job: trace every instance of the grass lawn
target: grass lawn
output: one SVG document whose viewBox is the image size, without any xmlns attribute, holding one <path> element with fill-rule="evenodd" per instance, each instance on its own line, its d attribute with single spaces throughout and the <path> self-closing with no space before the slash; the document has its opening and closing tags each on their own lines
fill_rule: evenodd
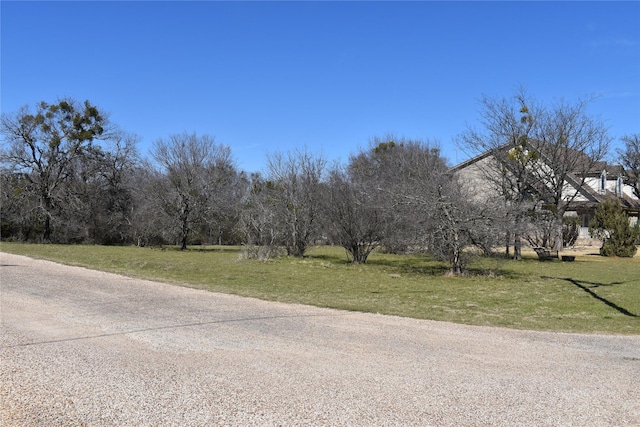
<svg viewBox="0 0 640 427">
<path fill-rule="evenodd" d="M 524 329 L 601 333 L 640 334 L 640 259 L 606 258 L 595 255 L 597 249 L 577 254 L 575 262 L 539 262 L 533 252 L 520 262 L 498 259 L 477 259 L 471 266 L 472 274 L 465 277 L 445 277 L 446 266 L 422 256 L 401 256 L 373 253 L 366 265 L 348 265 L 343 249 L 334 247 L 314 247 L 304 259 L 282 258 L 265 262 L 241 259 L 239 247 L 195 247 L 183 252 L 174 249 L 79 245 L 40 245 L 2 242 L 0 251 L 57 261 L 63 263 L 210 290 L 277 301 L 479 325 L 488 325 Z"/>
</svg>

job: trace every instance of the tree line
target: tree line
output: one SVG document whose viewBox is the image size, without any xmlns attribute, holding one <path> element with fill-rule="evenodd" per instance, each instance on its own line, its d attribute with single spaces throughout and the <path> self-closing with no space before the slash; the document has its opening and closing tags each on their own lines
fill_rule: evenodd
<svg viewBox="0 0 640 427">
<path fill-rule="evenodd" d="M 464 269 L 466 249 L 472 246 L 486 253 L 505 243 L 518 249 L 526 226 L 531 229 L 533 207 L 539 200 L 555 222 L 562 219 L 562 203 L 539 189 L 534 194 L 523 153 L 512 154 L 520 160 L 502 162 L 510 167 L 509 181 L 494 182 L 503 190 L 495 200 L 482 200 L 473 196 L 474 189 L 452 171 L 436 142 L 387 136 L 372 138 L 368 146 L 351 155 L 346 164 L 331 163 L 322 155 L 303 148 L 268 155 L 266 173 L 248 173 L 236 168 L 230 147 L 217 142 L 213 136 L 182 132 L 154 141 L 148 157 L 142 157 L 137 149 L 139 137 L 121 130 L 109 120 L 108 115 L 90 103 L 64 99 L 52 104 L 43 102 L 1 115 L 2 149 L 0 153 L 1 231 L 3 239 L 42 242 L 151 245 L 176 244 L 185 250 L 189 244 L 222 244 L 243 245 L 245 257 L 263 259 L 281 255 L 303 257 L 310 246 L 320 242 L 343 246 L 352 262 L 362 264 L 376 247 L 395 253 L 423 251 L 450 263 L 452 273 L 459 274 Z M 469 128 L 459 136 L 460 145 L 490 151 L 509 141 L 522 151 L 528 141 L 541 140 L 558 152 L 580 149 L 592 161 L 602 160 L 610 141 L 603 124 L 584 113 L 584 103 L 569 104 L 547 111 L 518 96 L 507 99 L 483 99 L 484 116 L 482 131 Z M 629 167 L 638 167 L 638 135 L 629 137 L 622 159 L 629 159 Z M 556 231 L 546 234 L 562 238 L 562 223 Z M 558 153 L 559 164 L 572 160 Z M 570 164 L 553 172 L 565 173 Z"/>
</svg>

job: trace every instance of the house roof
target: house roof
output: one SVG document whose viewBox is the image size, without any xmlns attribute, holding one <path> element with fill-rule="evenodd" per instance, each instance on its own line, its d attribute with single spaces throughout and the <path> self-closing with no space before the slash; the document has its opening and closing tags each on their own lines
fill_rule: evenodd
<svg viewBox="0 0 640 427">
<path fill-rule="evenodd" d="M 624 209 L 628 211 L 634 211 L 632 212 L 640 213 L 640 199 L 633 198 L 627 195 L 628 194 L 624 194 L 619 198 Z M 618 197 L 616 196 L 611 193 L 613 197 Z"/>
<path fill-rule="evenodd" d="M 469 159 L 450 168 L 450 172 L 455 172 L 463 169 L 483 159 L 491 156 L 495 152 L 491 151 L 488 151 Z M 506 145 L 500 147 L 497 149 L 502 149 L 507 147 L 506 146 Z"/>
<path fill-rule="evenodd" d="M 634 172 L 625 170 L 622 165 L 612 165 L 605 161 L 598 161 L 594 162 L 584 153 L 574 149 L 568 148 L 561 148 L 557 150 L 554 148 L 549 148 L 551 144 L 534 140 L 530 140 L 530 146 L 534 149 L 542 156 L 548 160 L 551 155 L 559 156 L 563 158 L 575 155 L 577 159 L 575 163 L 577 167 L 570 173 L 574 174 L 574 179 L 578 176 L 599 176 L 604 170 L 608 176 L 618 177 L 622 177 L 626 179 L 634 178 Z M 514 147 L 512 143 L 506 143 L 492 150 L 487 151 L 454 166 L 450 170 L 452 173 L 463 169 L 477 162 L 493 155 L 497 152 L 505 152 Z"/>
<path fill-rule="evenodd" d="M 577 159 L 574 162 L 576 167 L 570 172 L 581 174 L 600 174 L 604 168 L 608 174 L 619 176 L 623 175 L 626 173 L 623 167 L 619 165 L 611 165 L 604 161 L 599 161 L 593 162 L 591 158 L 583 152 L 575 149 L 562 147 L 558 148 L 547 142 L 530 139 L 528 142 L 529 146 L 548 160 L 552 157 L 569 158 Z M 490 156 L 498 152 L 505 152 L 514 147 L 513 143 L 509 142 L 499 146 L 492 150 L 489 150 L 452 167 L 450 170 L 454 172 Z"/>
<path fill-rule="evenodd" d="M 608 190 L 602 193 L 592 188 L 588 185 L 584 185 L 584 178 L 589 177 L 599 176 L 604 170 L 608 176 L 616 177 L 622 177 L 627 180 L 632 177 L 631 171 L 627 171 L 620 165 L 611 165 L 604 161 L 593 162 L 586 154 L 572 149 L 545 149 L 550 144 L 533 140 L 530 146 L 539 153 L 543 161 L 549 161 L 549 156 L 558 156 L 562 158 L 571 155 L 577 155 L 576 165 L 578 170 L 571 171 L 566 174 L 565 178 L 568 183 L 578 190 L 579 194 L 587 200 L 583 201 L 574 201 L 572 204 L 594 205 L 600 203 L 606 199 L 618 199 L 625 210 L 636 213 L 640 212 L 640 199 L 633 198 L 625 194 L 618 195 Z M 450 172 L 454 173 L 464 169 L 474 164 L 499 152 L 504 152 L 513 147 L 513 144 L 507 143 L 494 149 L 483 153 L 465 161 L 451 168 Z M 580 168 L 581 164 L 585 168 Z"/>
</svg>

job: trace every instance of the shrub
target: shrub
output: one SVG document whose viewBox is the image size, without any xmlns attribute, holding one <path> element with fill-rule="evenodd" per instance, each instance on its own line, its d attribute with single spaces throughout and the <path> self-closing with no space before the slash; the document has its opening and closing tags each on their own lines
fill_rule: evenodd
<svg viewBox="0 0 640 427">
<path fill-rule="evenodd" d="M 640 235 L 640 227 L 637 223 L 635 227 L 631 226 L 627 215 L 622 208 L 621 203 L 617 200 L 607 200 L 599 205 L 591 222 L 589 229 L 592 236 L 603 240 L 603 244 L 600 250 L 601 255 L 606 256 L 633 257 L 637 250 L 636 241 Z"/>
<path fill-rule="evenodd" d="M 577 217 L 572 217 L 565 216 L 563 219 L 563 246 L 566 247 L 573 246 L 578 238 L 579 237 L 580 223 L 580 219 Z"/>
</svg>

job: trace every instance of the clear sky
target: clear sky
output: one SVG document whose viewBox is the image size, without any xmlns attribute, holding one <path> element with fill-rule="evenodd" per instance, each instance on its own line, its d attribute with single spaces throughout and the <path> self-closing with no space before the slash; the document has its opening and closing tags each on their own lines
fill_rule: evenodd
<svg viewBox="0 0 640 427">
<path fill-rule="evenodd" d="M 229 145 L 239 167 L 250 172 L 264 170 L 267 154 L 305 146 L 312 152 L 322 152 L 329 160 L 344 161 L 373 137 L 393 133 L 402 137 L 438 140 L 451 165 L 466 159 L 455 147 L 454 138 L 478 119 L 479 96 L 510 97 L 520 84 L 541 102 L 598 95 L 589 112 L 605 119 L 614 137 L 640 132 L 640 2 L 128 2 L 18 2 L 0 1 L 1 21 L 1 108 L 4 113 L 41 101 L 54 102 L 65 96 L 88 101 L 111 113 L 111 119 L 126 130 L 143 137 L 139 149 L 144 156 L 154 140 L 185 131 L 213 135 L 218 142 Z"/>
</svg>

